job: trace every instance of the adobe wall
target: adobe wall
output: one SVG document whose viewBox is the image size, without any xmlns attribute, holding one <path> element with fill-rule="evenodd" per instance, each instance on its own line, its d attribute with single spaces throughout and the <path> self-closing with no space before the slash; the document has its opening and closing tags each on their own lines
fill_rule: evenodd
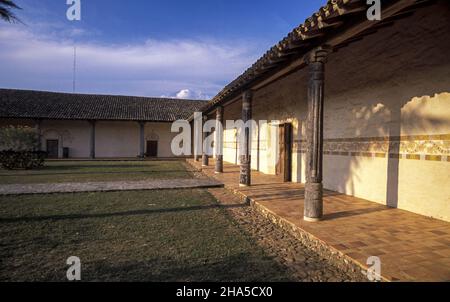
<svg viewBox="0 0 450 302">
<path fill-rule="evenodd" d="M 96 158 L 136 158 L 139 154 L 139 124 L 135 122 L 111 121 L 98 121 L 96 124 Z M 41 124 L 41 139 L 42 149 L 45 150 L 46 146 L 46 140 L 59 140 L 59 156 L 62 157 L 64 147 L 69 148 L 69 152 L 70 158 L 89 158 L 90 154 L 90 139 L 91 127 L 88 121 L 48 120 L 43 120 Z M 146 123 L 145 130 L 145 141 L 150 140 L 154 140 L 158 141 L 158 157 L 173 157 L 171 150 L 171 142 L 176 133 L 171 133 L 171 123 Z M 24 119 L 19 120 L 11 119 L 0 119 L 0 127 L 12 125 L 19 125 L 32 127 L 36 127 L 36 121 Z"/>
<path fill-rule="evenodd" d="M 330 55 L 326 68 L 325 112 L 324 181 L 325 188 L 440 219 L 450 221 L 450 30 L 450 3 L 443 1 L 435 5 L 418 10 L 412 17 L 398 21 L 394 26 L 384 29 Z M 294 127 L 293 180 L 299 182 L 305 182 L 305 124 L 307 113 L 306 99 L 308 78 L 306 68 L 283 78 L 255 92 L 253 104 L 253 115 L 255 119 L 279 120 L 292 123 Z M 262 172 L 274 174 L 274 164 L 267 154 L 276 148 L 269 143 L 260 142 L 264 147 L 256 161 L 257 153 L 252 158 L 252 167 L 258 161 Z M 224 159 L 232 161 L 231 154 Z"/>
</svg>

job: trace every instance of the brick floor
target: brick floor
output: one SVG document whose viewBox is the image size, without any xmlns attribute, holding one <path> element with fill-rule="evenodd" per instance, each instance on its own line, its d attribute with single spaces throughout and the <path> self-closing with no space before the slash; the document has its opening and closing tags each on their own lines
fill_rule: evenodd
<svg viewBox="0 0 450 302">
<path fill-rule="evenodd" d="M 402 210 L 390 208 L 373 202 L 331 191 L 324 191 L 324 220 L 317 223 L 310 223 L 303 221 L 304 185 L 296 183 L 283 183 L 279 177 L 252 171 L 252 186 L 247 188 L 239 188 L 239 167 L 225 162 L 223 174 L 214 174 L 214 160 L 210 160 L 210 166 L 202 168 L 205 174 L 211 176 L 224 183 L 225 187 L 248 197 L 255 205 L 264 209 L 300 231 L 309 233 L 312 238 L 326 245 L 332 250 L 344 255 L 365 268 L 368 256 L 379 256 L 382 263 L 382 275 L 386 280 L 419 281 L 450 281 L 450 223 L 426 217 Z M 187 162 L 197 168 L 201 168 L 201 164 L 190 159 Z"/>
</svg>

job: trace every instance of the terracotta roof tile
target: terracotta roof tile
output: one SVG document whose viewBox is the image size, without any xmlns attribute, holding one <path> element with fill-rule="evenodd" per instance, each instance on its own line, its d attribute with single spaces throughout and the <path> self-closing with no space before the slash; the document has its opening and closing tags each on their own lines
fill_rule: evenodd
<svg viewBox="0 0 450 302">
<path fill-rule="evenodd" d="M 200 100 L 189 100 L 125 96 L 77 94 L 24 90 L 0 89 L 0 118 L 31 118 L 54 119 L 91 120 L 122 120 L 172 122 L 179 119 L 186 119 L 196 111 L 198 111 L 208 103 Z"/>
</svg>

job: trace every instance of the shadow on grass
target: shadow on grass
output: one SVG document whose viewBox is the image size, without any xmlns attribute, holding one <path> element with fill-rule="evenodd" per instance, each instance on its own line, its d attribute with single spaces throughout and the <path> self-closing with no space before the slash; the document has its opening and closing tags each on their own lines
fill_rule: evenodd
<svg viewBox="0 0 450 302">
<path fill-rule="evenodd" d="M 103 260 L 83 263 L 82 278 L 83 281 L 93 281 L 116 282 L 120 281 L 133 282 L 265 282 L 274 281 L 283 282 L 294 281 L 293 277 L 289 275 L 283 267 L 270 257 L 248 252 L 221 258 L 201 259 L 197 258 L 173 260 L 169 259 L 160 259 L 140 260 L 127 261 L 127 260 L 112 262 L 108 260 Z M 44 277 L 47 280 L 60 280 L 64 281 L 65 275 L 65 271 L 60 271 L 57 276 L 51 275 Z"/>
<path fill-rule="evenodd" d="M 213 205 L 197 206 L 183 207 L 162 209 L 148 210 L 140 210 L 120 212 L 107 213 L 89 214 L 80 214 L 58 215 L 41 216 L 31 217 L 0 218 L 0 223 L 6 223 L 29 222 L 37 222 L 49 220 L 55 221 L 64 220 L 84 219 L 93 218 L 101 218 L 118 217 L 129 216 L 148 215 L 166 213 L 171 213 L 184 212 L 206 210 L 218 208 L 230 208 L 247 207 L 247 204 L 235 204 L 227 205 L 211 204 Z"/>
<path fill-rule="evenodd" d="M 160 165 L 165 165 L 165 163 L 160 163 L 156 162 L 153 164 L 122 164 L 124 165 L 118 164 L 99 164 L 95 165 L 83 164 L 78 164 L 56 165 L 45 166 L 41 169 L 44 170 L 60 170 L 81 169 L 87 168 L 90 169 L 97 169 L 124 168 L 130 168 L 147 167 L 151 168 Z M 174 166 L 171 162 L 172 167 Z"/>
<path fill-rule="evenodd" d="M 78 172 L 74 171 L 70 172 L 66 172 L 44 173 L 32 173 L 34 172 L 28 173 L 6 174 L 0 174 L 0 177 L 6 177 L 29 176 L 48 176 L 69 175 L 81 175 L 104 174 L 149 174 L 154 173 L 161 174 L 168 173 L 166 174 L 175 173 L 192 173 L 198 171 L 192 170 L 193 171 L 187 170 L 155 170 L 135 171 L 132 170 L 128 171 L 94 171 Z"/>
</svg>

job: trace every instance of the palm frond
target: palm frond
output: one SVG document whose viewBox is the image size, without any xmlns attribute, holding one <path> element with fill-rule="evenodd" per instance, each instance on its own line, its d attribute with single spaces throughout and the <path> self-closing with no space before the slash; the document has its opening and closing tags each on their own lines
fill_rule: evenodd
<svg viewBox="0 0 450 302">
<path fill-rule="evenodd" d="M 7 6 L 11 8 L 20 9 L 22 9 L 12 1 L 10 0 L 0 0 L 0 6 Z"/>
<path fill-rule="evenodd" d="M 10 0 L 0 0 L 0 19 L 1 19 L 7 22 L 13 23 L 20 22 L 21 24 L 21 20 L 10 10 L 13 9 L 21 9 L 20 7 Z"/>
</svg>

